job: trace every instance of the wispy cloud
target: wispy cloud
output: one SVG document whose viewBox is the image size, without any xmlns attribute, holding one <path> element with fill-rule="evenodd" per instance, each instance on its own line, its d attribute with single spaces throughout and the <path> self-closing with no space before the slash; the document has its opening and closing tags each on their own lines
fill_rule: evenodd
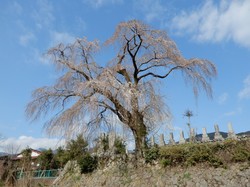
<svg viewBox="0 0 250 187">
<path fill-rule="evenodd" d="M 224 116 L 234 116 L 236 113 L 236 111 L 232 111 L 224 113 Z"/>
<path fill-rule="evenodd" d="M 163 18 L 165 13 L 166 13 L 167 8 L 163 6 L 160 0 L 138 0 L 137 2 L 136 0 L 134 5 L 138 11 L 141 11 L 145 16 L 146 21 L 150 22 L 154 20 L 158 20 Z"/>
<path fill-rule="evenodd" d="M 50 149 L 48 148 L 54 149 L 58 148 L 60 146 L 64 146 L 65 144 L 65 140 L 61 140 L 56 138 L 52 139 L 48 138 L 36 138 L 29 136 L 21 136 L 17 138 L 8 138 L 2 141 L 0 147 L 1 151 L 12 153 L 17 153 L 24 149 L 28 147 L 35 149 L 41 148 Z"/>
<path fill-rule="evenodd" d="M 244 84 L 243 89 L 238 93 L 238 97 L 241 99 L 250 99 L 250 75 L 248 75 L 243 82 Z"/>
<path fill-rule="evenodd" d="M 218 99 L 218 103 L 221 105 L 225 103 L 228 99 L 229 98 L 229 94 L 228 93 L 224 93 L 220 95 Z"/>
<path fill-rule="evenodd" d="M 84 3 L 88 4 L 94 8 L 99 8 L 105 5 L 110 4 L 122 4 L 123 2 L 123 0 L 83 0 Z"/>
<path fill-rule="evenodd" d="M 46 0 L 38 0 L 37 3 L 37 7 L 33 10 L 32 15 L 32 16 L 36 23 L 36 27 L 39 29 L 50 27 L 52 23 L 55 19 L 54 15 L 53 14 L 53 7 L 50 1 Z"/>
<path fill-rule="evenodd" d="M 23 46 L 27 46 L 30 42 L 35 40 L 37 38 L 35 36 L 32 32 L 28 32 L 24 34 L 19 37 L 19 43 Z"/>
<path fill-rule="evenodd" d="M 11 7 L 12 7 L 13 11 L 15 11 L 16 14 L 21 14 L 23 10 L 22 6 L 17 2 L 14 2 Z"/>
<path fill-rule="evenodd" d="M 84 21 L 85 20 L 80 17 L 77 17 L 75 20 L 75 24 L 78 31 L 79 32 L 84 33 L 82 32 L 86 31 L 87 27 L 87 23 Z"/>
<path fill-rule="evenodd" d="M 206 41 L 209 42 L 219 42 L 227 40 L 230 40 L 245 47 L 250 48 L 250 26 L 249 22 L 250 12 L 250 0 L 228 1 L 218 1 L 207 0 L 202 6 L 192 11 L 184 11 L 179 15 L 173 18 L 172 22 L 174 30 L 180 34 L 187 33 L 191 35 L 193 39 L 202 42 Z"/>
<path fill-rule="evenodd" d="M 239 107 L 234 110 L 224 113 L 224 116 L 234 116 L 242 112 L 242 108 L 240 107 Z"/>
</svg>

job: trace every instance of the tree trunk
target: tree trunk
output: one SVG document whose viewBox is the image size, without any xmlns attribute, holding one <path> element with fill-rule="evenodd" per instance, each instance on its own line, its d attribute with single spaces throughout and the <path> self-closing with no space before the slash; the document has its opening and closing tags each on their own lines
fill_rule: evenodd
<svg viewBox="0 0 250 187">
<path fill-rule="evenodd" d="M 135 144 L 135 152 L 137 157 L 142 158 L 144 157 L 144 152 L 147 147 L 146 140 L 147 131 L 146 126 L 142 123 L 138 123 L 133 126 L 136 128 L 132 128 L 133 136 L 134 134 Z"/>
<path fill-rule="evenodd" d="M 130 121 L 130 125 L 129 126 L 131 129 L 132 130 L 135 141 L 135 152 L 137 157 L 139 158 L 143 158 L 145 149 L 147 146 L 146 144 L 147 128 L 144 123 L 144 117 L 142 113 L 140 112 L 139 111 L 138 96 L 135 94 L 132 95 L 131 104 L 132 108 L 132 112 L 131 117 L 133 118 L 128 121 Z M 134 89 L 137 90 L 136 93 L 138 92 L 138 89 Z"/>
</svg>

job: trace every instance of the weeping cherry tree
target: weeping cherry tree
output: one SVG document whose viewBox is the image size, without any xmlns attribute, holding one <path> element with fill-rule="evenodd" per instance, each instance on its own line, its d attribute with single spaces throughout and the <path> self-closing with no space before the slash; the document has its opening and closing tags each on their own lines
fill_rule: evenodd
<svg viewBox="0 0 250 187">
<path fill-rule="evenodd" d="M 145 24 L 140 21 L 134 20 L 122 22 L 117 26 L 113 35 L 104 44 L 100 45 L 98 41 L 89 41 L 85 38 L 76 39 L 74 43 L 68 44 L 60 44 L 48 50 L 47 54 L 50 58 L 50 62 L 54 64 L 56 68 L 62 74 L 54 84 L 55 85 L 42 87 L 35 90 L 32 95 L 32 99 L 27 106 L 26 111 L 28 118 L 35 120 L 43 116 L 54 112 L 51 118 L 46 122 L 45 127 L 50 134 L 63 133 L 64 135 L 74 133 L 79 127 L 85 129 L 92 129 L 89 133 L 108 124 L 110 115 L 114 115 L 118 118 L 120 122 L 132 132 L 135 142 L 135 149 L 138 156 L 143 156 L 143 151 L 146 146 L 146 135 L 159 125 L 165 122 L 170 115 L 164 102 L 162 96 L 157 90 L 159 80 L 166 80 L 173 72 L 180 71 L 184 79 L 193 86 L 194 94 L 197 96 L 200 90 L 204 90 L 210 97 L 212 93 L 210 82 L 212 77 L 216 76 L 216 66 L 208 60 L 195 58 L 187 59 L 182 56 L 174 41 L 169 38 L 165 31 L 156 30 Z M 105 64 L 96 62 L 95 57 L 103 48 L 99 46 L 115 46 L 115 57 Z"/>
</svg>

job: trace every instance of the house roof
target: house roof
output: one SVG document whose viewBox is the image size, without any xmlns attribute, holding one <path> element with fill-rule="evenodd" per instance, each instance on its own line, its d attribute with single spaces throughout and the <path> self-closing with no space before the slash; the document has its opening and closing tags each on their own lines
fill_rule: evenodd
<svg viewBox="0 0 250 187">
<path fill-rule="evenodd" d="M 34 149 L 30 149 L 31 151 L 31 158 L 34 159 L 38 157 L 42 152 Z M 21 153 L 17 154 L 17 156 L 13 159 L 18 160 L 23 158 L 23 157 L 22 153 Z"/>
</svg>

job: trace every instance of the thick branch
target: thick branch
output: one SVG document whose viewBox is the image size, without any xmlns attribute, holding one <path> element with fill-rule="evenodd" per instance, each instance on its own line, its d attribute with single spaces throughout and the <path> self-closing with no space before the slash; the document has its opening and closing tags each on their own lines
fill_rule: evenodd
<svg viewBox="0 0 250 187">
<path fill-rule="evenodd" d="M 97 87 L 95 87 L 94 90 L 95 92 L 100 94 L 104 96 L 108 99 L 114 104 L 115 108 L 116 114 L 121 113 L 119 114 L 123 116 L 123 118 L 122 119 L 126 121 L 128 120 L 131 115 L 129 111 L 128 111 L 121 105 L 120 101 L 113 96 L 111 92 L 107 90 L 103 90 Z"/>
<path fill-rule="evenodd" d="M 98 104 L 100 106 L 108 109 L 114 113 L 114 114 L 118 116 L 118 117 L 121 122 L 125 122 L 126 120 L 120 113 L 117 109 L 115 109 L 103 101 L 99 101 Z"/>
<path fill-rule="evenodd" d="M 129 45 L 130 41 L 127 41 L 127 50 L 132 60 L 134 69 L 134 75 L 133 73 L 134 77 L 134 81 L 137 85 L 138 81 L 138 76 L 137 78 L 138 72 L 138 68 L 136 63 L 135 54 L 133 54 L 129 48 Z"/>
<path fill-rule="evenodd" d="M 125 79 L 127 82 L 131 82 L 131 80 L 128 74 L 126 69 L 122 69 L 117 72 L 122 75 L 123 75 Z"/>
</svg>

